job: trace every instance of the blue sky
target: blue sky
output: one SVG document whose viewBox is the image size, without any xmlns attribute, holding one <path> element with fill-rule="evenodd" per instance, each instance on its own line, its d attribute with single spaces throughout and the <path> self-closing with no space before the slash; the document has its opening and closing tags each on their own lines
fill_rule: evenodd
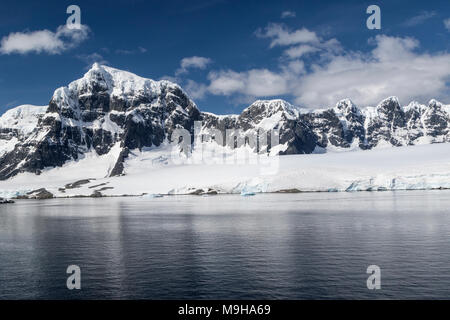
<svg viewBox="0 0 450 320">
<path fill-rule="evenodd" d="M 360 105 L 371 105 L 389 95 L 397 95 L 404 105 L 412 98 L 425 103 L 431 98 L 438 98 L 449 104 L 450 68 L 450 4 L 449 0 L 409 1 L 234 1 L 230 0 L 150 1 L 129 0 L 107 1 L 59 1 L 21 1 L 4 3 L 0 12 L 0 114 L 12 107 L 26 103 L 40 105 L 47 105 L 55 89 L 81 77 L 92 63 L 96 61 L 152 79 L 166 78 L 176 81 L 189 92 L 201 110 L 219 113 L 238 113 L 255 99 L 272 98 L 283 98 L 294 104 L 311 108 L 328 106 L 343 98 L 350 98 Z M 60 34 L 68 16 L 66 9 L 71 3 L 81 7 L 81 20 L 85 33 L 76 35 Z M 369 30 L 366 26 L 366 8 L 374 3 L 381 8 L 381 30 Z M 54 40 L 63 42 L 53 47 L 35 38 L 40 30 Z"/>
</svg>

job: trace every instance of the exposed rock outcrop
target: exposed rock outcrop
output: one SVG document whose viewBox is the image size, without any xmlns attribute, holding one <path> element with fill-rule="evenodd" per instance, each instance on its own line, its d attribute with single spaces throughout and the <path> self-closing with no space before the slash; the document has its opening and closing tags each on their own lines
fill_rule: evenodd
<svg viewBox="0 0 450 320">
<path fill-rule="evenodd" d="M 21 106 L 10 110 L 0 117 L 0 180 L 4 180 L 23 172 L 41 173 L 45 168 L 62 166 L 69 161 L 76 161 L 92 150 L 98 155 L 106 155 L 115 150 L 115 164 L 109 168 L 108 176 L 119 176 L 125 173 L 124 163 L 134 150 L 160 146 L 171 139 L 172 132 L 176 129 L 184 129 L 192 134 L 198 129 L 201 134 L 213 136 L 216 143 L 223 144 L 231 142 L 217 139 L 211 132 L 218 130 L 224 138 L 227 130 L 241 129 L 244 134 L 235 138 L 250 144 L 247 140 L 250 133 L 256 133 L 258 137 L 254 149 L 259 152 L 275 151 L 281 154 L 307 154 L 315 152 L 325 152 L 329 149 L 347 150 L 354 149 L 370 149 L 381 145 L 400 146 L 450 141 L 450 107 L 432 99 L 427 106 L 414 102 L 402 107 L 395 96 L 384 100 L 375 107 L 358 108 L 348 99 L 339 101 L 334 108 L 312 111 L 295 107 L 283 100 L 260 100 L 255 102 L 238 115 L 220 116 L 205 112 L 200 112 L 195 104 L 179 86 L 168 81 L 156 81 L 145 79 L 128 72 L 96 64 L 81 78 L 64 87 L 57 89 L 47 107 Z M 266 135 L 269 130 L 277 130 L 280 145 L 273 149 L 272 134 Z M 80 187 L 85 181 L 79 181 L 63 188 L 67 189 Z M 194 125 L 197 120 L 203 122 L 199 128 Z"/>
</svg>

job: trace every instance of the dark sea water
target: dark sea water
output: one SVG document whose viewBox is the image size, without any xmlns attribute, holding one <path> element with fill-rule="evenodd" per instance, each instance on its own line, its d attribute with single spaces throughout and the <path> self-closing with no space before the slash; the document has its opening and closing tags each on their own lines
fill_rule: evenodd
<svg viewBox="0 0 450 320">
<path fill-rule="evenodd" d="M 409 191 L 408 192 L 269 194 L 250 197 L 232 196 L 186 196 L 149 199 L 136 198 L 60 199 L 41 201 L 18 201 L 14 205 L 0 205 L 0 299 L 288 299 L 375 299 L 450 298 L 450 191 Z M 81 290 L 68 290 L 66 285 L 68 265 L 78 265 L 81 269 Z M 367 290 L 368 265 L 378 265 L 381 269 L 381 290 Z"/>
</svg>

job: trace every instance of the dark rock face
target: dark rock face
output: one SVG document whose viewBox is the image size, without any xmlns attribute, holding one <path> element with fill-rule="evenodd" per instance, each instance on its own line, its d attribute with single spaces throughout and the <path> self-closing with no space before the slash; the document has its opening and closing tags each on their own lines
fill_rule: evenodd
<svg viewBox="0 0 450 320">
<path fill-rule="evenodd" d="M 433 143 L 450 141 L 449 131 L 448 126 L 450 122 L 449 113 L 443 109 L 443 105 L 435 100 L 431 100 L 428 106 L 423 106 L 416 103 L 412 103 L 408 106 L 404 108 L 400 107 L 397 98 L 390 98 L 383 101 L 375 110 L 376 113 L 368 116 L 368 123 L 366 135 L 368 145 L 370 148 L 375 146 L 383 140 L 394 146 L 414 145 L 418 143 Z M 426 139 L 421 142 L 420 139 Z"/>
<path fill-rule="evenodd" d="M 426 133 L 427 135 L 435 138 L 439 137 L 443 137 L 443 141 L 449 141 L 449 135 L 450 115 L 442 109 L 442 104 L 441 104 L 434 100 L 432 100 L 429 105 L 428 110 L 425 111 L 424 116 L 424 124 L 426 128 Z"/>
<path fill-rule="evenodd" d="M 38 199 L 42 200 L 43 199 L 49 199 L 53 198 L 53 194 L 45 189 L 46 188 L 43 188 L 35 190 L 27 193 L 27 197 L 31 199 Z"/>
<path fill-rule="evenodd" d="M 311 124 L 311 128 L 317 138 L 317 145 L 322 148 L 327 148 L 329 144 L 339 147 L 347 148 L 351 145 L 349 143 L 345 138 L 344 127 L 334 111 L 331 109 L 320 112 L 303 115 L 304 121 Z"/>
<path fill-rule="evenodd" d="M 95 190 L 91 195 L 90 197 L 95 198 L 99 198 L 103 197 L 103 194 L 99 191 Z"/>
<path fill-rule="evenodd" d="M 0 204 L 11 204 L 15 202 L 12 200 L 5 199 L 1 197 L 0 198 Z"/>
<path fill-rule="evenodd" d="M 394 146 L 403 146 L 421 143 L 430 143 L 450 141 L 450 115 L 441 103 L 432 100 L 428 106 L 413 103 L 406 107 L 401 107 L 396 97 L 392 97 L 382 101 L 377 107 L 360 110 L 348 99 L 338 102 L 334 108 L 309 112 L 297 112 L 286 102 L 281 100 L 257 101 L 238 116 L 216 116 L 205 112 L 202 118 L 204 131 L 214 128 L 219 129 L 224 135 L 225 129 L 239 128 L 245 130 L 256 130 L 261 127 L 265 127 L 264 123 L 269 121 L 273 124 L 269 129 L 280 129 L 280 144 L 288 146 L 279 154 L 297 154 L 319 152 L 331 147 L 343 150 L 351 148 L 370 149 L 382 143 Z M 420 140 L 426 137 L 425 141 Z"/>
<path fill-rule="evenodd" d="M 177 128 L 184 128 L 192 132 L 194 121 L 200 120 L 200 113 L 196 106 L 178 86 L 167 81 L 155 81 L 141 78 L 125 72 L 103 66 L 95 65 L 82 79 L 72 82 L 69 86 L 56 90 L 45 113 L 38 122 L 31 135 L 16 145 L 14 149 L 0 157 L 0 179 L 6 179 L 24 171 L 38 173 L 46 167 L 62 166 L 67 161 L 76 160 L 86 152 L 93 150 L 99 155 L 107 154 L 115 144 L 119 144 L 121 150 L 117 164 L 109 174 L 120 175 L 123 169 L 122 163 L 128 154 L 128 150 L 160 145 Z M 0 134 L 7 134 L 6 129 Z"/>
<path fill-rule="evenodd" d="M 216 195 L 220 193 L 216 190 L 211 188 L 206 189 L 202 189 L 190 188 L 187 192 L 188 195 Z"/>
<path fill-rule="evenodd" d="M 79 180 L 75 182 L 67 184 L 66 184 L 64 188 L 67 189 L 72 189 L 79 188 L 83 185 L 88 183 L 92 180 L 88 179 L 82 179 L 84 180 Z"/>
<path fill-rule="evenodd" d="M 243 142 L 250 144 L 249 136 L 256 133 L 257 139 L 254 150 L 260 152 L 272 151 L 272 133 L 268 134 L 269 130 L 278 130 L 279 147 L 273 150 L 281 154 L 306 154 L 325 151 L 331 147 L 343 150 L 352 148 L 369 149 L 381 144 L 399 146 L 450 141 L 450 108 L 434 100 L 427 106 L 412 103 L 406 107 L 401 107 L 397 99 L 393 97 L 384 100 L 376 107 L 359 109 L 348 99 L 338 102 L 334 108 L 315 111 L 301 110 L 282 100 L 256 101 L 239 115 L 220 116 L 200 111 L 179 86 L 170 82 L 144 79 L 130 73 L 103 66 L 95 65 L 82 78 L 56 90 L 47 107 L 30 116 L 30 109 L 22 108 L 6 120 L 0 119 L 0 180 L 5 180 L 21 172 L 41 173 L 45 168 L 61 166 L 68 161 L 76 161 L 86 153 L 94 151 L 99 155 L 109 154 L 114 149 L 116 162 L 107 175 L 116 176 L 124 174 L 124 162 L 132 150 L 158 146 L 170 140 L 174 129 L 185 129 L 192 134 L 197 130 L 194 122 L 201 121 L 200 132 L 204 135 L 209 134 L 219 144 Z M 224 139 L 228 130 L 242 129 L 244 136 L 230 137 L 235 140 L 221 141 L 212 133 L 217 129 Z M 22 126 L 22 122 L 27 122 L 28 126 Z M 9 148 L 1 149 L 6 143 Z"/>
<path fill-rule="evenodd" d="M 404 128 L 406 124 L 405 114 L 396 99 L 386 99 L 377 108 L 378 117 L 371 120 L 367 128 L 367 141 L 370 146 L 376 146 L 381 140 L 385 140 L 395 146 L 401 146 L 402 142 L 398 140 L 398 138 L 395 133 L 401 128 Z"/>
<path fill-rule="evenodd" d="M 204 113 L 202 119 L 202 132 L 207 132 L 213 129 L 219 129 L 225 138 L 226 130 L 235 129 L 240 129 L 247 133 L 257 132 L 259 144 L 258 151 L 270 149 L 271 145 L 271 139 L 270 132 L 267 138 L 262 136 L 273 129 L 279 131 L 279 144 L 286 145 L 286 150 L 281 150 L 280 154 L 301 154 L 313 152 L 316 145 L 317 138 L 312 131 L 310 124 L 299 116 L 299 112 L 292 106 L 286 102 L 281 100 L 272 100 L 270 101 L 258 101 L 253 104 L 242 112 L 239 116 L 218 116 L 207 113 Z M 266 139 L 267 143 L 262 143 L 262 139 Z"/>
<path fill-rule="evenodd" d="M 125 160 L 128 156 L 129 155 L 129 151 L 128 147 L 126 147 L 122 149 L 119 155 L 115 165 L 113 169 L 110 174 L 110 176 L 120 176 L 123 172 L 124 168 L 124 164 L 123 164 Z"/>
<path fill-rule="evenodd" d="M 341 123 L 343 127 L 343 137 L 347 145 L 351 145 L 355 140 L 358 142 L 358 146 L 363 149 L 365 148 L 365 131 L 364 124 L 365 118 L 362 113 L 350 100 L 346 99 L 339 102 L 334 110 Z"/>
</svg>

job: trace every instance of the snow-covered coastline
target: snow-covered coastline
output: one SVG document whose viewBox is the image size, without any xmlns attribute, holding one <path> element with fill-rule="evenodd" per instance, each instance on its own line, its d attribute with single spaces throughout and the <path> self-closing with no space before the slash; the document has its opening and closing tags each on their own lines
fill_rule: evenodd
<svg viewBox="0 0 450 320">
<path fill-rule="evenodd" d="M 333 192 L 436 189 L 450 189 L 450 143 L 402 147 L 378 148 L 373 150 L 301 155 L 287 155 L 278 157 L 269 170 L 267 166 L 247 163 L 213 164 L 202 163 L 192 164 L 178 164 L 172 163 L 168 149 L 158 148 L 141 151 L 135 150 L 125 163 L 125 176 L 108 177 L 108 170 L 115 160 L 114 148 L 110 153 L 102 156 L 90 153 L 77 162 L 67 164 L 61 167 L 44 170 L 41 174 L 23 173 L 6 181 L 0 181 L 0 197 L 9 198 L 24 195 L 33 190 L 44 188 L 56 197 L 141 195 L 164 194 L 171 195 L 209 193 L 228 193 L 237 194 L 245 192 L 259 193 L 272 192 Z M 82 183 L 70 185 L 78 181 Z"/>
<path fill-rule="evenodd" d="M 48 105 L 40 107 L 25 105 L 9 110 L 0 117 L 0 197 L 11 198 L 92 197 L 153 194 L 240 194 L 249 195 L 268 192 L 313 192 L 441 189 L 450 188 L 450 106 L 433 99 L 426 106 L 415 102 L 403 107 L 396 97 L 388 97 L 374 107 L 357 107 L 349 98 L 338 101 L 335 106 L 319 110 L 310 110 L 294 106 L 281 99 L 256 101 L 237 115 L 217 115 L 199 110 L 196 104 L 178 84 L 147 79 L 119 69 L 95 64 L 83 77 L 55 91 Z M 188 138 L 193 132 L 195 140 Z M 176 140 L 179 144 L 173 148 Z"/>
</svg>

